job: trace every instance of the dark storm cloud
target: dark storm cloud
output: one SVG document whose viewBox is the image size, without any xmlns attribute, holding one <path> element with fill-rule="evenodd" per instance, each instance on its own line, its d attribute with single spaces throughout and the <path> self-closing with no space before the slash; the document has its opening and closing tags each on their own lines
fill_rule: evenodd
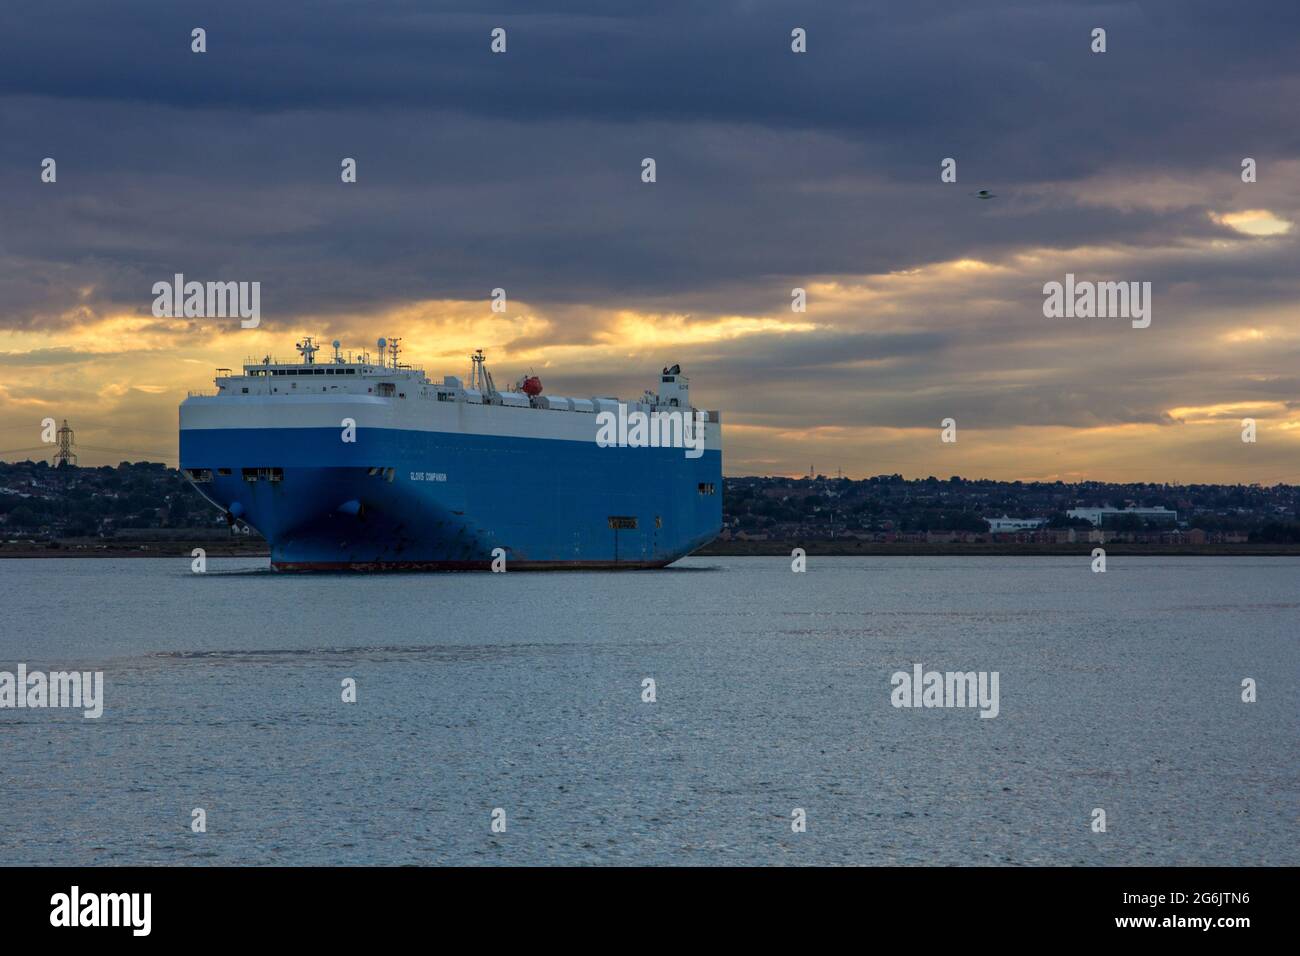
<svg viewBox="0 0 1300 956">
<path fill-rule="evenodd" d="M 828 307 L 813 294 L 809 330 L 698 342 L 669 350 L 751 421 L 927 427 L 959 406 L 984 425 L 1168 423 L 1167 407 L 1199 404 L 1209 375 L 1220 399 L 1294 401 L 1295 382 L 1282 365 L 1255 369 L 1204 347 L 1244 310 L 1283 311 L 1297 300 L 1296 235 L 1260 244 L 1211 219 L 1209 212 L 1263 207 L 1291 222 L 1300 219 L 1300 141 L 1293 109 L 1300 92 L 1300 6 L 1292 2 L 994 3 L 546 3 L 470 4 L 422 3 L 52 3 L 11 16 L 0 72 L 0 328 L 52 333 L 94 312 L 149 312 L 152 283 L 172 277 L 261 280 L 264 329 L 293 326 L 300 317 L 364 315 L 417 300 L 484 300 L 497 285 L 549 318 L 551 331 L 520 333 L 511 347 L 589 343 L 612 309 L 685 316 L 688 325 L 724 315 L 791 317 L 790 289 L 970 258 L 1004 267 L 1001 279 L 910 290 L 883 320 L 870 299 Z M 1045 326 L 1040 286 L 1068 271 L 1152 282 L 1158 291 L 1156 324 L 1140 345 L 1117 347 L 1113 329 Z M 1088 256 L 1023 265 L 1023 252 L 1119 248 L 1119 259 L 1098 265 Z M 569 378 L 594 392 L 627 392 L 625 374 Z M 1243 155 L 1260 160 L 1260 183 L 1244 187 L 1237 174 Z M 493 57 L 488 32 L 498 25 L 509 30 L 509 53 Z M 939 183 L 939 161 L 957 157 L 959 183 Z M 38 181 L 43 157 L 59 160 L 58 185 Z M 359 183 L 339 183 L 342 157 L 358 159 Z M 810 52 L 793 56 L 788 34 L 806 27 Z M 190 53 L 190 29 L 206 28 L 209 53 Z M 1108 53 L 1089 53 L 1089 32 L 1108 29 Z M 658 183 L 639 182 L 642 157 L 657 159 Z M 1107 355 L 1110 379 L 1088 368 L 1091 355 Z M 1293 339 L 1272 350 L 1278 364 L 1294 353 Z M 998 194 L 987 203 L 969 196 L 983 186 Z"/>
<path fill-rule="evenodd" d="M 88 2 L 45 4 L 27 11 L 0 76 L 9 92 L 244 110 L 375 108 L 443 109 L 530 120 L 700 120 L 843 130 L 866 138 L 884 131 L 912 134 L 914 141 L 1003 138 L 1010 131 L 1125 114 L 1169 130 L 1190 125 L 1187 135 L 1198 139 L 1207 90 L 1217 99 L 1293 72 L 1299 12 L 1291 2 L 1225 4 L 1204 0 L 1127 3 L 1060 3 L 1014 0 L 990 3 L 666 2 L 643 4 L 517 2 L 496 4 L 488 14 L 477 3 L 164 3 L 108 4 Z M 1099 146 L 1132 136 L 1134 125 L 1086 123 Z M 489 58 L 486 34 L 498 25 L 512 32 L 509 56 Z M 1105 61 L 1088 54 L 1087 34 L 1096 25 L 1112 32 Z M 209 30 L 209 54 L 197 62 L 188 51 L 188 33 L 196 25 Z M 809 30 L 809 56 L 791 60 L 788 31 L 796 24 Z M 1244 124 L 1264 110 L 1282 116 L 1285 104 L 1240 102 L 1234 111 Z M 1076 135 L 1054 146 L 1063 154 L 1095 153 Z"/>
<path fill-rule="evenodd" d="M 261 269 L 270 311 L 327 310 L 419 296 L 479 296 L 512 280 L 534 300 L 569 301 L 705 289 L 759 278 L 868 272 L 1037 243 L 1088 243 L 1114 236 L 1155 240 L 1189 213 L 1117 212 L 1044 202 L 1025 188 L 1090 175 L 1120 160 L 1130 169 L 1234 169 L 1241 154 L 1294 155 L 1297 134 L 1284 88 L 1296 93 L 1300 13 L 1294 4 L 908 4 L 669 3 L 618 9 L 606 3 L 506 4 L 485 15 L 473 4 L 87 4 L 44 5 L 27 11 L 0 63 L 6 219 L 14 226 L 4 250 L 44 261 L 0 276 L 11 324 L 47 304 L 38 287 L 57 263 L 75 262 L 99 281 L 95 295 L 133 301 L 143 275 Z M 36 163 L 47 154 L 61 160 L 57 198 L 36 181 Z M 936 189 L 939 159 L 958 157 L 961 186 Z M 348 192 L 337 182 L 340 157 L 357 157 L 362 181 Z M 488 53 L 488 31 L 499 24 L 510 30 L 507 56 Z M 979 184 L 998 189 L 1002 209 L 964 201 Z M 1088 31 L 1100 23 L 1110 31 L 1107 55 L 1088 53 Z M 659 183 L 643 187 L 638 163 L 647 154 L 659 161 Z M 789 53 L 789 29 L 808 28 L 810 53 Z M 208 31 L 208 54 L 189 52 L 189 30 L 199 24 Z"/>
</svg>

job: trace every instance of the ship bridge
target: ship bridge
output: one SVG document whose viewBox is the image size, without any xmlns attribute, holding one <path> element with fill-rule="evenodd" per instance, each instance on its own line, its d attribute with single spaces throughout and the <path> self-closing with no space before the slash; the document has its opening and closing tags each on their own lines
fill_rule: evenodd
<svg viewBox="0 0 1300 956">
<path fill-rule="evenodd" d="M 663 368 L 658 391 L 647 391 L 640 399 L 625 402 L 615 397 L 568 397 L 543 394 L 539 378 L 527 375 L 512 388 L 497 389 L 481 348 L 472 355 L 468 381 L 451 374 L 436 382 L 428 378 L 424 370 L 400 362 L 400 338 L 379 338 L 375 358 L 368 352 L 344 352 L 338 339 L 331 342 L 333 354 L 327 361 L 318 360 L 319 346 L 308 336 L 295 345 L 302 359 L 286 363 L 268 356 L 244 363 L 240 375 L 220 368 L 215 379 L 218 398 L 251 396 L 370 395 L 382 398 L 413 399 L 580 413 L 616 412 L 622 405 L 629 411 L 669 410 L 687 412 L 697 411 L 690 403 L 688 382 L 677 365 Z M 704 412 L 707 421 L 715 423 L 720 419 L 716 411 Z"/>
<path fill-rule="evenodd" d="M 397 426 L 418 430 L 482 430 L 488 434 L 559 438 L 582 442 L 594 441 L 611 422 L 620 422 L 619 431 L 639 441 L 640 431 L 627 432 L 626 422 L 645 419 L 657 442 L 684 440 L 689 422 L 699 421 L 701 427 L 720 425 L 719 412 L 696 409 L 690 402 L 689 384 L 678 365 L 664 366 L 656 390 L 646 390 L 639 399 L 627 401 L 607 396 L 573 397 L 545 394 L 540 378 L 530 373 L 503 389 L 496 386 L 481 349 L 472 354 L 468 380 L 450 374 L 435 382 L 421 369 L 400 362 L 400 338 L 379 338 L 377 354 L 344 352 L 335 339 L 329 361 L 318 360 L 319 348 L 309 336 L 295 344 L 302 360 L 284 363 L 267 354 L 260 360 L 247 360 L 239 374 L 218 368 L 215 395 L 192 395 L 182 407 L 182 428 L 227 427 L 230 421 L 253 422 L 248 416 L 266 415 L 265 406 L 293 406 L 278 422 L 307 421 L 312 415 L 335 422 L 375 424 L 374 414 L 384 415 L 384 428 Z M 390 474 L 394 466 L 384 464 L 382 471 Z"/>
<path fill-rule="evenodd" d="M 318 361 L 315 354 L 320 350 L 311 337 L 306 337 L 295 346 L 303 358 L 296 362 L 281 362 L 268 355 L 259 360 L 244 363 L 242 374 L 231 374 L 230 369 L 219 369 L 215 382 L 219 395 L 259 395 L 324 393 L 365 394 L 405 398 L 408 391 L 415 395 L 431 383 L 422 370 L 400 363 L 400 339 L 378 339 L 378 359 L 373 359 L 369 352 L 344 353 L 338 340 L 332 342 L 333 356 L 329 361 Z"/>
</svg>

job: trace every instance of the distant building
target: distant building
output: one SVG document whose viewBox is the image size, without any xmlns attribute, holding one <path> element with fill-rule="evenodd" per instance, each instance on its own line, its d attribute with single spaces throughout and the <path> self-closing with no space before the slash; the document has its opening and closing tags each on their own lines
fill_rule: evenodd
<svg viewBox="0 0 1300 956">
<path fill-rule="evenodd" d="M 1037 518 L 1010 518 L 1004 514 L 1001 518 L 986 518 L 991 533 L 1004 533 L 1034 530 L 1040 527 L 1045 523 L 1045 519 Z"/>
<path fill-rule="evenodd" d="M 1178 512 L 1160 506 L 1152 508 L 1143 508 L 1133 507 L 1122 509 L 1112 507 L 1090 508 L 1080 508 L 1067 511 L 1068 517 L 1085 519 L 1095 526 L 1100 527 L 1113 524 L 1120 519 L 1131 516 L 1147 521 L 1172 524 L 1176 524 Z"/>
</svg>

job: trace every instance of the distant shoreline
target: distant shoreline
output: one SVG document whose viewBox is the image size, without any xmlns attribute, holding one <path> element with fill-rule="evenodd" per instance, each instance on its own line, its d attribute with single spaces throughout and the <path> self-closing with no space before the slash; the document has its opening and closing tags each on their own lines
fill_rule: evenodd
<svg viewBox="0 0 1300 956">
<path fill-rule="evenodd" d="M 1096 543 L 1084 542 L 1073 544 L 874 542 L 851 539 L 715 542 L 693 553 L 694 557 L 789 557 L 794 548 L 803 548 L 808 556 L 929 557 L 944 556 L 993 556 L 1016 557 L 1090 555 Z M 214 539 L 201 537 L 153 539 L 140 537 L 125 540 L 79 539 L 59 541 L 55 547 L 46 542 L 10 544 L 0 542 L 0 558 L 119 558 L 142 557 L 190 558 L 194 548 L 203 548 L 207 558 L 227 557 L 270 558 L 266 541 Z M 1148 556 L 1265 557 L 1300 556 L 1300 544 L 1265 544 L 1261 543 L 1157 545 L 1111 541 L 1104 545 L 1107 555 Z"/>
<path fill-rule="evenodd" d="M 1300 556 L 1300 544 L 1235 543 L 1231 544 L 1173 544 L 1167 545 L 1111 541 L 1101 545 L 1090 541 L 1071 544 L 998 542 L 964 543 L 874 542 L 855 539 L 791 540 L 782 541 L 716 541 L 693 554 L 704 557 L 754 556 L 790 557 L 793 548 L 803 548 L 808 556 L 1005 556 L 1009 557 L 1090 555 L 1093 548 L 1103 547 L 1108 555 L 1151 556 Z"/>
<path fill-rule="evenodd" d="M 55 542 L 17 543 L 0 542 L 0 558 L 109 558 L 144 557 L 191 558 L 194 548 L 203 548 L 206 557 L 255 557 L 269 558 L 269 549 L 265 541 L 260 539 L 247 540 L 203 537 L 185 538 L 168 536 L 164 538 L 134 537 L 122 540 L 88 539 L 63 539 Z"/>
</svg>

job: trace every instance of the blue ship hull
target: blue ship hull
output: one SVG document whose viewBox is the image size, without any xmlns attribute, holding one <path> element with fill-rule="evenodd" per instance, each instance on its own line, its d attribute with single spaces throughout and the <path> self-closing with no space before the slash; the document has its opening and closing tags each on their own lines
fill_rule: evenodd
<svg viewBox="0 0 1300 956">
<path fill-rule="evenodd" d="M 270 543 L 272 567 L 278 570 L 437 570 L 490 568 L 495 548 L 504 551 L 507 570 L 554 568 L 644 568 L 664 566 L 710 542 L 721 530 L 721 451 L 705 450 L 701 458 L 687 458 L 681 448 L 615 448 L 587 442 L 380 428 L 358 429 L 356 443 L 342 443 L 335 428 L 182 428 L 180 435 L 181 468 L 212 475 L 195 486 L 215 505 L 257 529 Z"/>
</svg>

